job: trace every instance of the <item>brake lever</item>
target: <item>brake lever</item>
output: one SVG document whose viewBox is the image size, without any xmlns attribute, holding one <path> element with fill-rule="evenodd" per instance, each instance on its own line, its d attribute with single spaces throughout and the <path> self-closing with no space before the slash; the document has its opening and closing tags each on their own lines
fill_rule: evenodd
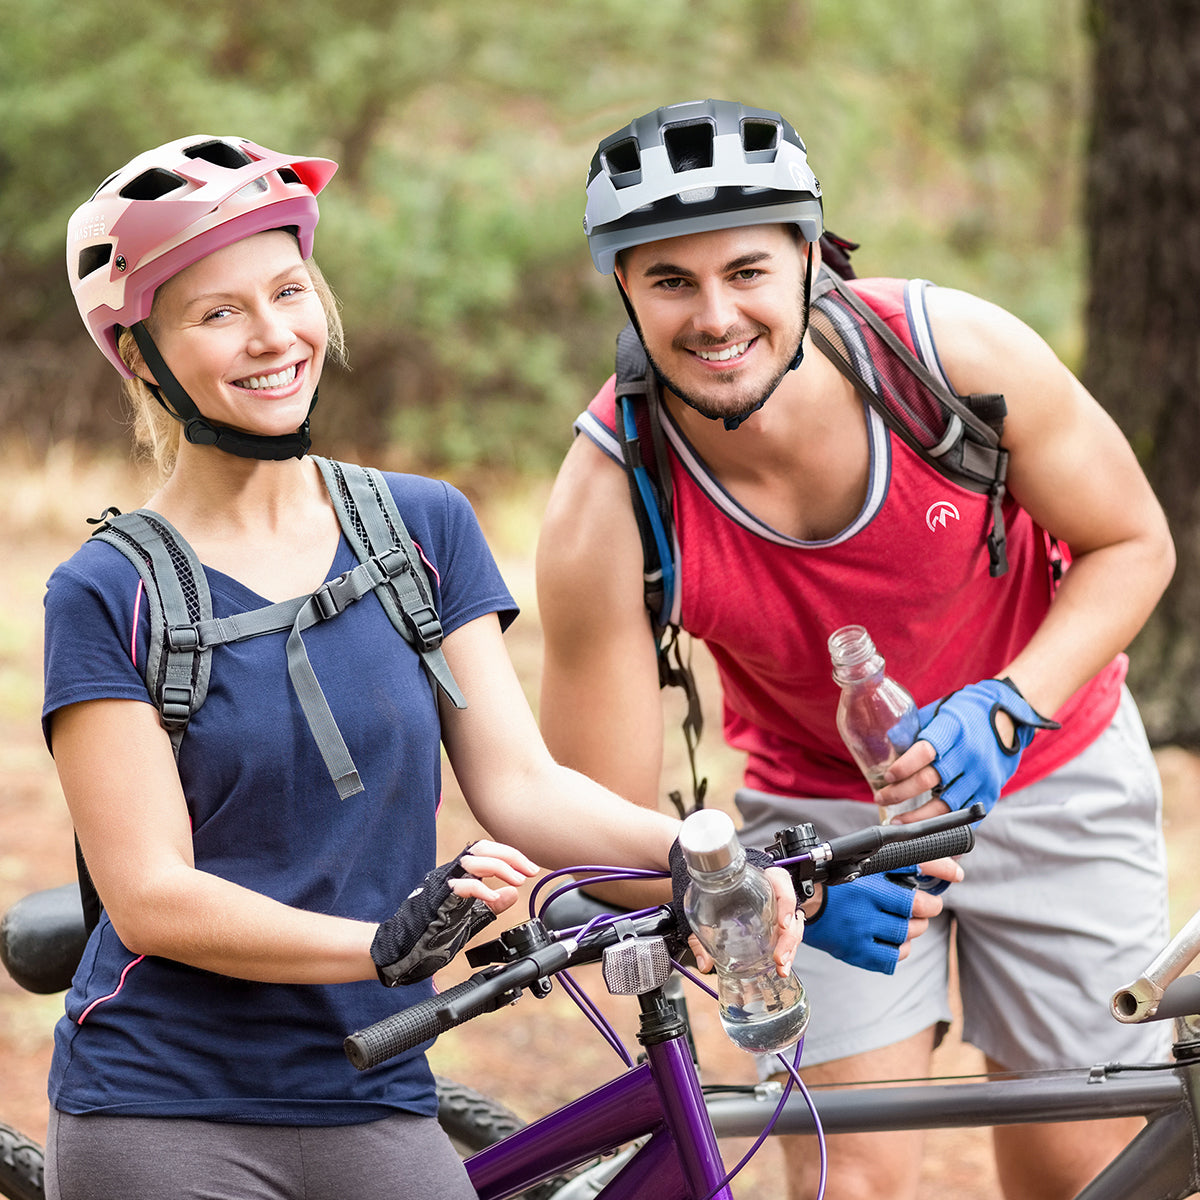
<svg viewBox="0 0 1200 1200">
<path fill-rule="evenodd" d="M 780 830 L 768 851 L 776 861 L 789 860 L 787 869 L 792 874 L 800 902 L 813 897 L 816 882 L 833 883 L 850 881 L 858 876 L 860 865 L 886 845 L 904 842 L 974 823 L 986 815 L 986 808 L 977 802 L 967 808 L 904 824 L 872 825 L 849 834 L 827 840 L 821 840 L 813 824 L 805 823 Z"/>
</svg>

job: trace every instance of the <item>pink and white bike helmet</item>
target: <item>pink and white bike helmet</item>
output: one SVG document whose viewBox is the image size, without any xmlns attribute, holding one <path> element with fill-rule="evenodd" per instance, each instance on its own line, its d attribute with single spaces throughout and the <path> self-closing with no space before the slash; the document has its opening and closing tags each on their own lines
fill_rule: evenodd
<svg viewBox="0 0 1200 1200">
<path fill-rule="evenodd" d="M 259 232 L 280 228 L 295 230 L 303 257 L 310 256 L 319 210 L 315 199 L 338 168 L 328 159 L 292 156 L 271 151 L 243 138 L 192 135 L 142 153 L 105 181 L 91 198 L 74 212 L 68 224 L 66 258 L 71 287 L 81 316 L 94 342 L 125 378 L 133 377 L 116 350 L 120 327 L 132 328 L 149 315 L 156 289 L 168 279 L 210 253 Z"/>
</svg>

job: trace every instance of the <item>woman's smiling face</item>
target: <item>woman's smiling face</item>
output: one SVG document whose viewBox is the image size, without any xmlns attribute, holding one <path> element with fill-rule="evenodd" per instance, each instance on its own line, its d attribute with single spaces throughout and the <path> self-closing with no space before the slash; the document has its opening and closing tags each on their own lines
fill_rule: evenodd
<svg viewBox="0 0 1200 1200">
<path fill-rule="evenodd" d="M 270 436 L 291 433 L 305 421 L 322 369 L 328 338 L 327 317 L 293 235 L 280 230 L 260 233 L 216 251 L 176 275 L 159 288 L 148 326 L 163 359 L 206 420 L 246 432 Z M 144 364 L 137 373 L 155 380 Z"/>
</svg>

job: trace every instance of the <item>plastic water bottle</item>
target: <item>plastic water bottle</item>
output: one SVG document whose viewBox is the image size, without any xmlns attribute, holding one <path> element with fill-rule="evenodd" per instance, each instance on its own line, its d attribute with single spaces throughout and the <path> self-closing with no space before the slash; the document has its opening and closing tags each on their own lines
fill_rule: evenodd
<svg viewBox="0 0 1200 1200">
<path fill-rule="evenodd" d="M 722 1025 L 733 1043 L 746 1051 L 767 1052 L 779 1050 L 795 1042 L 804 1033 L 810 1012 L 804 988 L 794 973 L 780 977 L 772 957 L 775 906 L 773 890 L 763 871 L 747 862 L 730 817 L 722 811 L 705 809 L 691 814 L 684 822 L 678 839 L 692 879 L 684 898 L 685 913 L 701 944 L 714 960 Z"/>
<path fill-rule="evenodd" d="M 885 673 L 885 664 L 866 629 L 859 624 L 839 628 L 828 640 L 834 679 L 842 688 L 837 711 L 837 727 L 844 743 L 872 789 L 876 793 L 885 786 L 884 774 L 897 758 L 917 740 L 920 724 L 916 705 L 909 692 Z M 916 808 L 930 800 L 932 794 L 928 791 L 895 805 L 878 805 L 881 823 L 887 824 L 893 816 Z"/>
</svg>

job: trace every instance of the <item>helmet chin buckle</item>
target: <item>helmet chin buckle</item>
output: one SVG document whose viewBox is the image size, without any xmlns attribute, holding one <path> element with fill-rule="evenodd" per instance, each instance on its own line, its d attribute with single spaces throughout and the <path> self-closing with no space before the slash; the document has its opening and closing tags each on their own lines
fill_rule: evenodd
<svg viewBox="0 0 1200 1200">
<path fill-rule="evenodd" d="M 184 428 L 184 436 L 189 443 L 204 446 L 216 445 L 218 438 L 218 432 L 203 417 L 195 417 L 186 421 Z"/>
</svg>

